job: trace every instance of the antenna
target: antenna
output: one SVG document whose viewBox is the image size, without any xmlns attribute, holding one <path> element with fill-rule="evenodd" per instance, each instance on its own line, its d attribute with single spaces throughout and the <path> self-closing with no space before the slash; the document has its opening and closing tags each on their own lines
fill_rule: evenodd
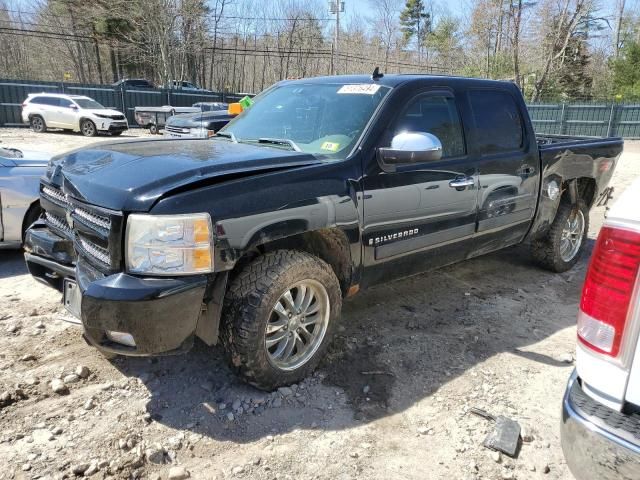
<svg viewBox="0 0 640 480">
<path fill-rule="evenodd" d="M 376 66 L 371 76 L 372 80 L 373 80 L 375 81 L 380 79 L 385 75 L 379 71 L 379 67 L 377 66 Z"/>
</svg>

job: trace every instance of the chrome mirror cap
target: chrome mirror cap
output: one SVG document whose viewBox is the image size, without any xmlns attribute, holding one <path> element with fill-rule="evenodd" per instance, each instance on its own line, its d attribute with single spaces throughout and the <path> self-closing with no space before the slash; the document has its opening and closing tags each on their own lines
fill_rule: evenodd
<svg viewBox="0 0 640 480">
<path fill-rule="evenodd" d="M 378 148 L 378 159 L 382 169 L 386 171 L 395 171 L 397 165 L 437 161 L 442 158 L 442 145 L 439 139 L 435 135 L 424 132 L 408 132 L 404 131 L 394 136 L 390 148 Z"/>
<path fill-rule="evenodd" d="M 442 151 L 442 145 L 439 139 L 435 135 L 424 132 L 411 132 L 403 131 L 393 137 L 391 144 L 391 149 L 395 150 L 404 151 L 420 152 L 421 151 L 439 152 L 441 157 Z"/>
</svg>

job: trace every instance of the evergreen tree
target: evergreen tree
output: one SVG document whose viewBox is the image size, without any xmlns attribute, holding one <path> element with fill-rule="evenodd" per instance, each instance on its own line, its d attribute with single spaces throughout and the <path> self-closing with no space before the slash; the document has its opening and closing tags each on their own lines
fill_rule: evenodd
<svg viewBox="0 0 640 480">
<path fill-rule="evenodd" d="M 427 36 L 431 30 L 431 15 L 426 11 L 426 7 L 423 0 L 407 0 L 404 9 L 401 13 L 400 18 L 401 29 L 406 43 L 415 38 L 417 46 L 419 57 L 421 56 L 422 47 L 425 42 Z"/>
<path fill-rule="evenodd" d="M 629 42 L 622 49 L 619 57 L 613 61 L 613 74 L 614 94 L 621 96 L 623 100 L 634 99 L 640 99 L 640 43 L 636 42 Z"/>
<path fill-rule="evenodd" d="M 590 61 L 590 57 L 585 48 L 585 37 L 576 35 L 570 38 L 566 51 L 566 57 L 558 76 L 558 88 L 562 96 L 574 99 L 577 98 L 589 99 L 591 95 L 591 89 L 593 81 L 588 72 L 588 68 Z"/>
</svg>

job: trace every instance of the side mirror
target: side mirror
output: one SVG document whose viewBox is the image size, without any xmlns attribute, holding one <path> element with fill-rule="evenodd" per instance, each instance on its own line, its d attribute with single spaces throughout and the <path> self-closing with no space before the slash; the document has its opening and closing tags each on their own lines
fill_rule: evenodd
<svg viewBox="0 0 640 480">
<path fill-rule="evenodd" d="M 393 171 L 397 165 L 435 161 L 440 160 L 442 156 L 442 145 L 439 139 L 433 134 L 422 132 L 402 132 L 393 137 L 390 148 L 378 148 L 378 158 L 383 167 Z"/>
<path fill-rule="evenodd" d="M 77 105 L 72 104 L 69 108 L 75 111 L 77 111 L 79 109 Z"/>
</svg>

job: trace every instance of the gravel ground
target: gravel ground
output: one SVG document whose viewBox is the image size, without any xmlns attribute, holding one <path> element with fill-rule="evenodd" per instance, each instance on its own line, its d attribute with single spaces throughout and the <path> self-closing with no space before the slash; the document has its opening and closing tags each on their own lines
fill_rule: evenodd
<svg viewBox="0 0 640 480">
<path fill-rule="evenodd" d="M 239 382 L 223 362 L 221 350 L 198 344 L 191 353 L 177 357 L 107 359 L 83 341 L 79 328 L 66 322 L 58 293 L 31 279 L 18 252 L 0 252 L 0 479 L 92 477 L 96 478 L 207 479 L 247 478 L 256 479 L 421 479 L 572 478 L 564 462 L 559 442 L 560 402 L 574 360 L 576 311 L 587 258 L 569 273 L 554 275 L 532 266 L 527 249 L 519 246 L 431 273 L 377 287 L 345 302 L 340 330 L 317 373 L 297 385 L 268 394 Z M 522 425 L 524 442 L 516 459 L 496 455 L 481 445 L 491 425 L 467 411 L 471 406 L 513 418 Z M 92 142 L 78 135 L 57 134 L 35 135 L 27 130 L 0 130 L 0 141 L 9 146 L 57 152 Z M 619 191 L 640 173 L 640 143 L 629 143 L 613 182 Z M 594 239 L 603 219 L 603 208 L 592 210 L 590 238 Z"/>
</svg>

